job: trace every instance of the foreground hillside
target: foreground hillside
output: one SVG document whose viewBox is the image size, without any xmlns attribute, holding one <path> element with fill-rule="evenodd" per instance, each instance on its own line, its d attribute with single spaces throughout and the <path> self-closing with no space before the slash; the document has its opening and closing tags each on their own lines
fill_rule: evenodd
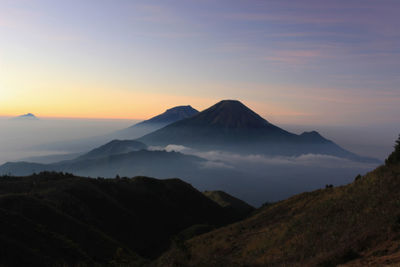
<svg viewBox="0 0 400 267">
<path fill-rule="evenodd" d="M 254 215 L 243 221 L 210 232 L 187 241 L 182 245 L 171 250 L 159 259 L 158 266 L 333 266 L 344 264 L 359 266 L 380 266 L 390 264 L 400 263 L 400 140 L 396 150 L 388 159 L 386 165 L 382 166 L 362 177 L 358 176 L 352 184 L 335 188 L 329 188 L 301 194 L 280 202 L 263 207 Z"/>
<path fill-rule="evenodd" d="M 159 180 L 145 177 L 113 179 L 92 179 L 76 177 L 72 175 L 46 172 L 27 177 L 0 177 L 0 266 L 53 266 L 59 264 L 67 264 L 72 266 L 76 264 L 120 266 L 129 262 L 129 266 L 141 265 L 158 256 L 169 247 L 176 236 L 187 238 L 231 222 L 240 215 L 234 215 L 186 183 L 178 179 Z"/>
</svg>

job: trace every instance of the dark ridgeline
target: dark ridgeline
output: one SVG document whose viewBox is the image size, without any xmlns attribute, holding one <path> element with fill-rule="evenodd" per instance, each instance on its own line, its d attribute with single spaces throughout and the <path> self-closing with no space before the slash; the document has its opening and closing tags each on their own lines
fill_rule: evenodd
<svg viewBox="0 0 400 267">
<path fill-rule="evenodd" d="M 147 146 L 143 143 L 138 141 L 132 140 L 113 140 L 113 141 L 92 150 L 87 153 L 76 158 L 76 161 L 83 160 L 101 158 L 119 154 L 123 154 L 131 152 L 136 151 L 147 149 Z"/>
<path fill-rule="evenodd" d="M 231 225 L 220 228 L 208 233 L 192 238 L 179 247 L 175 247 L 158 259 L 156 266 L 318 266 L 336 266 L 346 264 L 353 266 L 397 266 L 400 262 L 399 240 L 400 236 L 400 193 L 400 156 L 400 137 L 394 152 L 389 156 L 386 164 L 363 176 L 358 175 L 353 183 L 338 187 L 329 186 L 325 189 L 299 194 L 288 199 L 275 203 L 268 203 L 259 209 L 246 219 Z"/>
<path fill-rule="evenodd" d="M 9 162 L 0 166 L 0 175 L 10 174 L 20 176 L 28 175 L 39 172 L 44 171 L 71 172 L 79 175 L 95 177 L 99 176 L 108 178 L 113 177 L 117 174 L 124 176 L 137 176 L 142 175 L 149 176 L 153 176 L 161 178 L 176 177 L 186 177 L 196 171 L 201 171 L 202 165 L 206 160 L 198 157 L 175 152 L 157 151 L 139 150 L 126 153 L 116 154 L 112 154 L 97 157 L 98 155 L 107 154 L 102 152 L 98 154 L 96 149 L 87 154 L 83 155 L 76 159 L 49 164 L 43 164 L 24 162 Z"/>
<path fill-rule="evenodd" d="M 224 100 L 205 110 L 189 118 L 178 121 L 163 128 L 137 139 L 149 145 L 165 146 L 171 144 L 177 144 L 203 150 L 221 150 L 249 154 L 259 153 L 269 155 L 281 155 L 294 156 L 304 154 L 326 154 L 358 160 L 375 161 L 372 159 L 364 158 L 345 150 L 331 141 L 324 138 L 318 133 L 314 131 L 297 135 L 284 130 L 270 123 L 244 105 L 240 102 L 235 100 Z"/>
<path fill-rule="evenodd" d="M 0 177 L 0 184 L 0 265 L 11 266 L 51 266 L 55 265 L 85 263 L 89 265 L 100 264 L 104 265 L 113 263 L 117 266 L 124 263 L 141 264 L 159 255 L 171 245 L 175 236 L 181 238 L 180 232 L 184 231 L 191 238 L 199 229 L 203 232 L 231 222 L 244 214 L 235 215 L 235 211 L 224 209 L 188 184 L 178 179 L 159 180 L 145 177 L 109 179 L 91 179 L 76 177 L 72 175 L 47 172 L 27 177 Z M 179 238 L 179 242 L 185 241 Z"/>
</svg>

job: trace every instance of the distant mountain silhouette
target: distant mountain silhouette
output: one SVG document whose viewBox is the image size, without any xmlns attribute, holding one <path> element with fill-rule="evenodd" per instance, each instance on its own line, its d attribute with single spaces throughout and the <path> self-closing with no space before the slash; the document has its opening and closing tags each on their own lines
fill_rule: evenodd
<svg viewBox="0 0 400 267">
<path fill-rule="evenodd" d="M 114 135 L 119 138 L 124 138 L 133 139 L 139 137 L 156 130 L 161 128 L 172 123 L 179 121 L 183 119 L 189 118 L 200 112 L 193 108 L 189 105 L 185 106 L 178 106 L 167 110 L 163 113 L 152 118 L 141 122 L 131 126 L 131 127 L 118 131 Z"/>
<path fill-rule="evenodd" d="M 141 142 L 132 140 L 114 140 L 110 142 L 95 149 L 94 149 L 87 153 L 78 157 L 77 160 L 93 159 L 115 155 L 120 154 L 129 153 L 129 152 L 142 150 L 147 148 L 147 146 Z"/>
<path fill-rule="evenodd" d="M 31 113 L 26 113 L 28 114 L 25 114 L 12 118 L 17 120 L 19 119 L 30 120 L 36 120 L 38 119 L 35 115 Z"/>
<path fill-rule="evenodd" d="M 111 148 L 110 143 L 102 147 L 92 151 L 75 159 L 49 164 L 43 164 L 27 162 L 8 162 L 0 166 L 0 174 L 9 174 L 21 176 L 28 175 L 44 171 L 70 172 L 79 175 L 97 177 L 115 177 L 117 174 L 123 176 L 137 176 L 139 175 L 152 176 L 163 178 L 178 177 L 176 176 L 184 177 L 188 176 L 191 172 L 201 169 L 202 165 L 206 160 L 195 156 L 185 155 L 177 152 L 155 151 L 142 150 L 119 154 L 112 154 L 107 148 Z"/>
<path fill-rule="evenodd" d="M 79 153 L 87 151 L 115 139 L 135 139 L 143 136 L 144 135 L 159 129 L 169 124 L 192 116 L 199 112 L 188 105 L 189 106 L 179 106 L 169 109 L 163 113 L 148 120 L 143 121 L 125 129 L 119 130 L 106 135 L 96 136 L 74 140 L 63 141 L 54 143 L 44 144 L 34 147 L 35 149 L 45 150 L 66 151 L 68 152 Z"/>
<path fill-rule="evenodd" d="M 270 123 L 240 102 L 235 100 L 224 100 L 192 117 L 176 122 L 154 132 L 137 139 L 149 145 L 165 146 L 171 144 L 176 144 L 204 150 L 224 150 L 254 154 L 259 153 L 273 155 L 298 155 L 311 153 L 316 154 L 325 154 L 361 160 L 371 160 L 363 158 L 343 149 L 331 141 L 324 138 L 318 133 L 314 131 L 297 135 L 284 130 Z"/>
</svg>

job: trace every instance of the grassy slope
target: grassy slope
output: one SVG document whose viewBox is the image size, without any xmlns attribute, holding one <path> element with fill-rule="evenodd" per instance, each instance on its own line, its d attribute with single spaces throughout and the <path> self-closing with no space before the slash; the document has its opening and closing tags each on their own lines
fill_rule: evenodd
<svg viewBox="0 0 400 267">
<path fill-rule="evenodd" d="M 226 193 L 222 191 L 206 191 L 202 193 L 207 197 L 215 202 L 227 211 L 227 213 L 231 214 L 234 216 L 231 221 L 237 221 L 241 219 L 243 219 L 249 216 L 249 215 L 256 209 L 245 202 Z"/>
<path fill-rule="evenodd" d="M 245 220 L 193 238 L 182 245 L 169 251 L 160 258 L 157 264 L 161 266 L 335 266 L 339 264 L 364 265 L 370 264 L 377 265 L 400 262 L 400 164 L 396 164 L 389 167 L 385 166 L 380 167 L 351 184 L 335 188 L 331 188 L 300 194 L 288 199 L 260 209 L 258 213 Z"/>
</svg>

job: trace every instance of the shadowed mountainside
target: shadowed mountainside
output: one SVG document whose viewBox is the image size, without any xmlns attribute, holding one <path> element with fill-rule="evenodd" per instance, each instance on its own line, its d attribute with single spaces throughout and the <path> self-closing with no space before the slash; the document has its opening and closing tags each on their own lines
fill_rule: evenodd
<svg viewBox="0 0 400 267">
<path fill-rule="evenodd" d="M 132 266 L 144 264 L 147 260 L 155 257 L 170 246 L 173 238 L 185 229 L 203 225 L 209 229 L 231 222 L 232 215 L 188 184 L 178 179 L 159 180 L 145 177 L 113 179 L 92 179 L 76 177 L 68 174 L 52 173 L 47 172 L 27 177 L 0 177 L 0 245 L 0 265 L 11 266 L 52 266 L 65 263 L 69 265 L 84 263 L 92 266 L 96 264 L 115 266 L 128 263 Z"/>
<path fill-rule="evenodd" d="M 202 193 L 207 197 L 215 202 L 229 212 L 227 213 L 237 216 L 234 220 L 238 219 L 242 219 L 249 215 L 249 214 L 255 210 L 254 207 L 251 206 L 245 202 L 226 193 L 227 192 L 219 191 L 206 191 Z"/>
<path fill-rule="evenodd" d="M 76 159 L 50 164 L 43 164 L 24 162 L 9 162 L 0 166 L 0 174 L 7 175 L 15 175 L 20 176 L 29 175 L 43 171 L 71 172 L 78 175 L 96 177 L 115 177 L 117 174 L 121 176 L 141 176 L 139 175 L 162 177 L 162 178 L 182 176 L 184 177 L 196 170 L 200 170 L 205 160 L 196 156 L 186 155 L 177 152 L 153 151 L 143 150 L 120 154 L 111 154 L 107 156 L 96 157 L 99 153 L 95 150 Z M 102 150 L 100 154 L 104 154 Z"/>
<path fill-rule="evenodd" d="M 170 144 L 180 145 L 203 150 L 217 150 L 230 151 L 249 154 L 259 153 L 270 155 L 278 155 L 297 156 L 303 154 L 324 154 L 364 161 L 376 161 L 372 159 L 361 157 L 342 148 L 331 141 L 324 138 L 318 133 L 314 131 L 297 135 L 284 130 L 270 123 L 251 110 L 240 102 L 235 100 L 224 100 L 205 110 L 189 118 L 176 122 L 156 131 L 137 139 L 149 145 L 166 146 Z"/>
<path fill-rule="evenodd" d="M 156 130 L 175 122 L 179 121 L 183 119 L 190 118 L 200 112 L 193 108 L 189 105 L 186 106 L 178 106 L 167 110 L 163 113 L 152 118 L 141 122 L 119 131 L 113 134 L 117 138 L 126 138 L 133 139 L 139 137 Z"/>
<path fill-rule="evenodd" d="M 216 230 L 189 240 L 171 250 L 160 258 L 158 262 L 158 266 L 336 266 L 342 264 L 353 266 L 383 266 L 400 263 L 400 197 L 398 193 L 400 188 L 400 138 L 397 142 L 396 149 L 388 159 L 386 164 L 363 176 L 358 176 L 352 184 L 335 188 L 331 187 L 321 190 L 300 194 L 283 201 L 266 205 L 258 210 L 254 215 L 242 221 Z"/>
<path fill-rule="evenodd" d="M 113 141 L 94 149 L 83 155 L 79 156 L 76 160 L 94 159 L 99 158 L 106 157 L 114 155 L 128 153 L 130 152 L 142 150 L 147 148 L 148 147 L 144 144 L 138 141 L 130 140 L 113 140 Z"/>
</svg>

